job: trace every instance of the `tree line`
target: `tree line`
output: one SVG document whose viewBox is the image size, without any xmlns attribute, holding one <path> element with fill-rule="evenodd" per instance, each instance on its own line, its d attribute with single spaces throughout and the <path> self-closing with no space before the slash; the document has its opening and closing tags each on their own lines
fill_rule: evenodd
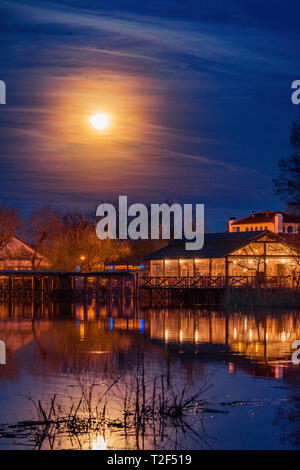
<svg viewBox="0 0 300 470">
<path fill-rule="evenodd" d="M 39 269 L 44 260 L 48 261 L 50 269 L 68 270 L 73 271 L 79 268 L 84 271 L 89 271 L 105 269 L 109 264 L 122 264 L 126 265 L 142 263 L 143 257 L 147 254 L 166 244 L 160 240 L 139 240 L 135 241 L 127 240 L 99 240 L 96 234 L 96 222 L 94 213 L 73 211 L 63 212 L 49 206 L 35 209 L 29 217 L 24 217 L 19 210 L 2 206 L 0 210 L 0 260 L 7 258 L 7 248 L 15 236 L 28 244 L 32 249 L 24 249 L 9 255 L 17 259 L 25 259 L 29 261 L 32 269 Z"/>
</svg>

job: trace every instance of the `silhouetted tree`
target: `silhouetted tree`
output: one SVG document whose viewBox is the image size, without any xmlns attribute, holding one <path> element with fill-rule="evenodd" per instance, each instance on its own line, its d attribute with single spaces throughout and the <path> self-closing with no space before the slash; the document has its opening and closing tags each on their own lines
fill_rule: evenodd
<svg viewBox="0 0 300 470">
<path fill-rule="evenodd" d="M 38 269 L 43 259 L 51 250 L 59 233 L 60 227 L 60 213 L 48 206 L 35 210 L 29 218 L 25 221 L 24 228 L 24 235 L 26 239 L 30 244 L 33 252 L 24 251 L 24 256 L 31 261 L 32 269 Z"/>
<path fill-rule="evenodd" d="M 298 213 L 300 210 L 300 121 L 294 121 L 291 126 L 290 141 L 291 153 L 289 157 L 280 159 L 278 163 L 279 167 L 279 174 L 278 178 L 273 179 L 273 182 L 276 195 L 279 195 L 286 203 L 290 208 L 294 208 Z"/>
<path fill-rule="evenodd" d="M 19 211 L 16 209 L 12 209 L 2 206 L 0 209 L 0 250 L 3 250 L 6 246 L 12 239 L 15 234 L 17 233 L 21 226 L 22 218 Z"/>
</svg>

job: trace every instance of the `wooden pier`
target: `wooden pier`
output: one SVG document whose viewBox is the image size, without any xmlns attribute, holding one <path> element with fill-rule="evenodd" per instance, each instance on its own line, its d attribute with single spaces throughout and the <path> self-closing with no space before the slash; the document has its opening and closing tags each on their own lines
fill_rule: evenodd
<svg viewBox="0 0 300 470">
<path fill-rule="evenodd" d="M 160 305 L 171 304 L 180 306 L 188 304 L 211 305 L 218 305 L 229 291 L 240 292 L 250 290 L 254 293 L 261 292 L 281 292 L 287 295 L 290 291 L 294 295 L 300 293 L 299 278 L 294 278 L 290 276 L 263 277 L 253 276 L 233 276 L 169 277 L 150 277 L 144 274 L 128 271 L 107 271 L 83 273 L 60 271 L 4 271 L 0 272 L 0 298 L 5 301 L 9 300 L 31 301 L 38 302 L 47 300 L 77 300 L 88 301 L 93 299 L 97 302 L 104 302 L 109 305 L 116 300 L 122 305 L 124 301 L 130 299 L 136 304 L 139 299 L 143 305 Z"/>
<path fill-rule="evenodd" d="M 246 297 L 249 305 L 257 303 L 263 305 L 265 304 L 270 305 L 270 298 L 273 298 L 274 302 L 279 304 L 286 302 L 289 306 L 290 302 L 300 307 L 300 290 L 299 277 L 287 276 L 265 276 L 258 275 L 254 276 L 206 276 L 154 277 L 144 276 L 139 279 L 139 288 L 142 293 L 143 304 L 150 307 L 162 305 L 175 306 L 195 305 L 210 306 L 224 305 L 242 302 Z"/>
<path fill-rule="evenodd" d="M 0 297 L 4 300 L 12 298 L 16 298 L 21 300 L 42 299 L 74 299 L 95 298 L 98 300 L 104 299 L 110 301 L 115 293 L 120 297 L 129 296 L 135 298 L 138 294 L 138 274 L 127 271 L 107 271 L 83 273 L 60 271 L 30 271 L 26 270 L 20 271 L 12 271 L 2 270 L 0 273 Z"/>
</svg>

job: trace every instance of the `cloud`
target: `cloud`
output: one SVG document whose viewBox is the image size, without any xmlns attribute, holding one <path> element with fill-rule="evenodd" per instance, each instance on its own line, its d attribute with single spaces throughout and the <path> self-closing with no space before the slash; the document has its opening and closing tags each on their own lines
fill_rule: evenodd
<svg viewBox="0 0 300 470">
<path fill-rule="evenodd" d="M 278 34 L 271 24 L 279 19 L 273 15 L 265 23 L 249 14 L 250 4 L 247 0 L 241 5 L 232 0 L 227 1 L 223 12 L 212 3 L 203 2 L 203 6 L 184 8 L 182 2 L 153 3 L 151 7 L 130 2 L 122 11 L 95 7 L 94 2 L 77 0 L 77 8 L 58 2 L 3 1 L 0 7 L 5 13 L 5 19 L 1 58 L 1 68 L 8 86 L 8 104 L 0 117 L 0 180 L 3 196 L 20 198 L 20 194 L 33 199 L 38 195 L 71 204 L 85 203 L 111 196 L 118 191 L 130 193 L 138 198 L 174 196 L 178 199 L 205 198 L 213 207 L 225 198 L 227 206 L 240 204 L 241 196 L 250 206 L 270 183 L 270 175 L 284 147 L 284 133 L 288 131 L 289 79 L 298 66 L 299 48 L 293 41 L 294 33 L 286 28 L 284 34 Z M 89 115 L 103 108 L 113 116 L 114 131 L 100 138 L 90 130 L 87 124 Z"/>
</svg>

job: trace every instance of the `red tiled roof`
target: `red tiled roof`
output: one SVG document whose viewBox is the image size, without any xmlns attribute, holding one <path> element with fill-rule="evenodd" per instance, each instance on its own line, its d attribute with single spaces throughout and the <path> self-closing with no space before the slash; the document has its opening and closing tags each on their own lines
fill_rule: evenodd
<svg viewBox="0 0 300 470">
<path fill-rule="evenodd" d="M 300 217 L 295 216 L 281 212 L 276 211 L 273 211 L 269 212 L 260 212 L 254 213 L 247 217 L 243 218 L 242 219 L 233 221 L 231 225 L 254 224 L 259 224 L 271 222 L 274 223 L 275 215 L 275 214 L 280 213 L 283 215 L 283 223 L 300 223 Z"/>
</svg>

